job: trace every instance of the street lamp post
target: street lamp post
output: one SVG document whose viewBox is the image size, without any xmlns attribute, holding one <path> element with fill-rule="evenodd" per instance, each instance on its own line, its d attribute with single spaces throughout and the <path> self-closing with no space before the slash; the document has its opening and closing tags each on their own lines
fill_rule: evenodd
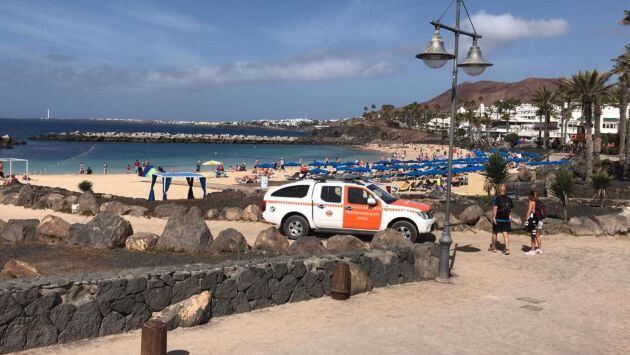
<svg viewBox="0 0 630 355">
<path fill-rule="evenodd" d="M 438 281 L 450 281 L 450 273 L 449 260 L 452 241 L 450 227 L 452 167 L 456 108 L 458 67 L 462 67 L 465 73 L 472 76 L 480 75 L 486 68 L 492 64 L 484 60 L 480 49 L 477 44 L 477 39 L 482 38 L 475 30 L 463 0 L 454 0 L 456 4 L 456 14 L 455 27 L 444 24 L 440 21 L 448 9 L 444 13 L 438 20 L 429 22 L 434 26 L 435 31 L 425 51 L 415 56 L 431 68 L 436 69 L 445 65 L 448 60 L 453 60 L 451 98 L 451 111 L 449 131 L 449 141 L 446 190 L 446 211 L 443 231 L 440 239 Z M 459 46 L 459 39 L 460 35 L 470 36 L 473 41 L 464 63 L 458 64 Z M 453 55 L 447 52 L 440 34 L 440 29 L 444 29 L 453 33 L 455 38 Z M 473 32 L 464 31 L 460 27 L 460 17 L 462 5 L 470 22 Z"/>
</svg>

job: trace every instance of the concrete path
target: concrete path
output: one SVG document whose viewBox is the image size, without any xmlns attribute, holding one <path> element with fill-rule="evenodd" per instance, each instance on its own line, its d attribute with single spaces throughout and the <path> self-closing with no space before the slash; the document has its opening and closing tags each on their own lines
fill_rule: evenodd
<svg viewBox="0 0 630 355">
<path fill-rule="evenodd" d="M 489 235 L 485 233 L 474 234 L 469 232 L 454 235 L 460 246 L 455 268 L 456 276 L 450 285 L 426 282 L 384 288 L 341 302 L 326 298 L 270 308 L 250 313 L 214 319 L 207 325 L 189 329 L 178 329 L 169 333 L 169 351 L 181 350 L 194 354 L 317 354 L 449 353 L 536 354 L 580 353 L 587 354 L 610 353 L 627 353 L 630 348 L 630 303 L 627 298 L 630 293 L 630 238 L 578 238 L 566 236 L 544 238 L 544 256 L 524 256 L 520 251 L 521 245 L 529 245 L 528 237 L 514 237 L 511 256 L 502 256 L 487 252 Z M 37 350 L 31 354 L 139 354 L 140 332 L 126 334 Z"/>
</svg>

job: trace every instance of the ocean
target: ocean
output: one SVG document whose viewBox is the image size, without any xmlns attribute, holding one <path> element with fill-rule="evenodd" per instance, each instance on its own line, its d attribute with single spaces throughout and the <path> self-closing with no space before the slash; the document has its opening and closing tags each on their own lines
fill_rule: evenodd
<svg viewBox="0 0 630 355">
<path fill-rule="evenodd" d="M 97 173 L 101 172 L 104 164 L 108 164 L 110 173 L 124 173 L 128 164 L 132 165 L 135 159 L 148 161 L 167 170 L 192 171 L 197 161 L 217 160 L 223 162 L 226 168 L 231 165 L 246 163 L 249 169 L 256 160 L 262 162 L 272 162 L 283 157 L 287 161 L 297 161 L 301 159 L 306 162 L 328 158 L 333 161 L 337 156 L 344 160 L 351 159 L 380 160 L 380 153 L 349 146 L 307 145 L 271 145 L 186 143 L 111 143 L 40 141 L 29 140 L 28 137 L 51 132 L 67 132 L 78 131 L 106 132 L 113 131 L 136 132 L 204 133 L 250 134 L 268 136 L 303 136 L 308 133 L 300 131 L 269 129 L 261 127 L 232 127 L 228 126 L 210 127 L 187 124 L 160 124 L 152 122 L 130 122 L 75 119 L 8 119 L 0 118 L 0 135 L 7 134 L 14 138 L 27 141 L 27 145 L 19 145 L 12 149 L 0 150 L 0 157 L 7 157 L 28 159 L 30 172 L 53 174 L 77 172 L 82 161 Z M 21 172 L 21 166 L 17 165 L 16 170 Z"/>
</svg>

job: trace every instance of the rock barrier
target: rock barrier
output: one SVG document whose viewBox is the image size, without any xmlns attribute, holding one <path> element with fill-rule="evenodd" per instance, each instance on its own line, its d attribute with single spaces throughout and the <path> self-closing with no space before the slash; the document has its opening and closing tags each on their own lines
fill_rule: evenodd
<svg viewBox="0 0 630 355">
<path fill-rule="evenodd" d="M 432 279 L 437 275 L 437 244 L 425 243 L 394 251 L 380 250 L 361 251 L 342 255 L 326 254 L 306 258 L 281 256 L 273 258 L 217 264 L 199 264 L 137 269 L 105 274 L 94 274 L 72 277 L 38 277 L 27 279 L 16 279 L 0 283 L 0 354 L 135 330 L 152 317 L 165 320 L 170 328 L 199 325 L 213 318 L 293 302 L 330 295 L 332 274 L 338 261 L 350 263 L 354 281 L 353 292 L 363 292 L 375 287 Z"/>
<path fill-rule="evenodd" d="M 302 142 L 304 139 L 293 136 L 270 136 L 248 135 L 220 134 L 191 134 L 183 133 L 173 134 L 165 132 L 82 132 L 77 131 L 73 132 L 50 133 L 29 137 L 33 140 L 62 141 L 99 142 L 125 142 L 148 143 L 213 143 L 236 144 L 296 144 Z"/>
</svg>

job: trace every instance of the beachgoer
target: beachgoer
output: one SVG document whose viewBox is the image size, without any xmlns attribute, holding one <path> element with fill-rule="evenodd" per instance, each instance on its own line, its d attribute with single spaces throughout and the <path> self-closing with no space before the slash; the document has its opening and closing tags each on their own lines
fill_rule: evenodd
<svg viewBox="0 0 630 355">
<path fill-rule="evenodd" d="M 104 162 L 104 168 L 103 170 L 105 175 L 109 174 L 108 173 L 108 163 L 106 162 Z"/>
<path fill-rule="evenodd" d="M 492 233 L 492 240 L 489 251 L 496 252 L 496 246 L 498 233 L 502 233 L 503 235 L 505 247 L 504 251 L 504 255 L 510 255 L 509 246 L 509 232 L 511 232 L 511 227 L 510 214 L 513 207 L 513 201 L 506 193 L 506 186 L 502 184 L 498 186 L 499 195 L 495 197 L 493 205 L 492 224 L 493 224 Z"/>
<path fill-rule="evenodd" d="M 201 161 L 197 161 L 195 169 L 196 172 L 200 172 L 201 168 Z"/>
<path fill-rule="evenodd" d="M 542 249 L 541 236 L 543 223 L 543 219 L 546 217 L 544 212 L 545 208 L 543 203 L 538 200 L 538 194 L 536 191 L 532 190 L 529 195 L 529 200 L 528 209 L 525 217 L 526 225 L 526 229 L 530 232 L 531 242 L 531 246 L 529 251 L 524 254 L 531 255 L 542 254 Z"/>
<path fill-rule="evenodd" d="M 85 174 L 90 175 L 93 173 L 91 167 L 88 166 L 86 172 L 85 170 Z"/>
<path fill-rule="evenodd" d="M 135 169 L 138 170 L 136 169 L 140 166 L 140 162 L 136 159 L 133 164 Z"/>
<path fill-rule="evenodd" d="M 131 169 L 131 166 L 128 164 L 127 163 L 126 173 L 129 174 Z"/>
<path fill-rule="evenodd" d="M 5 178 L 4 172 L 3 168 L 4 170 L 4 162 L 2 161 L 0 161 L 0 178 Z"/>
<path fill-rule="evenodd" d="M 85 165 L 82 161 L 80 164 L 80 167 L 79 174 L 85 174 Z"/>
</svg>

